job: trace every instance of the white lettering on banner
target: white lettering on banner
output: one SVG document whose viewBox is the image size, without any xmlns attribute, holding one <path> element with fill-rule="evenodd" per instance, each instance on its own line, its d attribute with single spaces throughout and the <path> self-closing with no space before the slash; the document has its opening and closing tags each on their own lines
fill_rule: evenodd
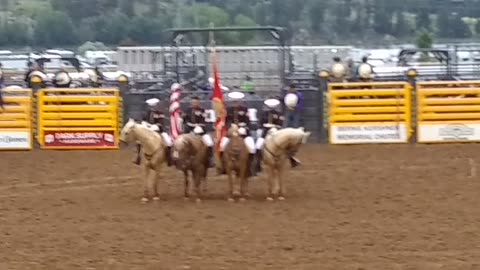
<svg viewBox="0 0 480 270">
<path fill-rule="evenodd" d="M 449 124 L 420 124 L 418 128 L 418 142 L 467 142 L 480 141 L 480 124 L 472 124 L 453 123 Z"/>
<path fill-rule="evenodd" d="M 31 140 L 30 133 L 28 132 L 0 132 L 0 149 L 30 149 L 31 145 Z"/>
<path fill-rule="evenodd" d="M 404 143 L 408 142 L 408 132 L 405 124 L 383 124 L 381 125 L 334 125 L 330 127 L 330 138 L 332 144 L 353 144 L 376 143 Z"/>
</svg>

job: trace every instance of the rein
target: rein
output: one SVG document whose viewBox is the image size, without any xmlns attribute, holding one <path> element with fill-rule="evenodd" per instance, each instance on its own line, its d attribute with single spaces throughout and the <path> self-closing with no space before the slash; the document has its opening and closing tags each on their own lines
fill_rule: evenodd
<svg viewBox="0 0 480 270">
<path fill-rule="evenodd" d="M 155 149 L 154 149 L 153 153 L 149 154 L 148 154 L 144 152 L 143 153 L 144 156 L 147 161 L 151 161 L 153 157 L 158 151 L 162 146 L 161 144 L 160 146 Z M 163 138 L 160 139 L 163 141 Z"/>
<path fill-rule="evenodd" d="M 278 161 L 281 156 L 286 152 L 288 153 L 290 151 L 286 148 L 280 147 L 275 141 L 275 140 L 274 136 L 271 140 L 272 144 L 277 148 L 281 150 L 281 153 L 276 155 L 267 147 L 267 144 L 264 145 L 264 149 L 271 155 L 272 155 L 275 161 Z M 297 144 L 301 144 L 302 143 L 302 139 L 300 136 L 300 138 L 297 143 Z M 273 136 L 272 134 L 271 136 Z"/>
</svg>

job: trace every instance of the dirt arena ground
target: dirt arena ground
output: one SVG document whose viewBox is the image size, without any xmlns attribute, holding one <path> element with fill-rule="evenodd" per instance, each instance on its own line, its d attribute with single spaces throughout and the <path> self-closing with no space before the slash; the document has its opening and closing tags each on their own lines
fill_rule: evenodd
<svg viewBox="0 0 480 270">
<path fill-rule="evenodd" d="M 381 270 L 480 269 L 480 145 L 394 146 L 347 146 L 307 145 L 299 156 L 304 162 L 304 166 L 289 173 L 287 202 L 264 202 L 265 181 L 260 178 L 252 181 L 253 200 L 243 203 L 232 204 L 224 200 L 227 184 L 226 179 L 214 177 L 209 180 L 210 199 L 198 204 L 183 201 L 181 174 L 167 170 L 163 175 L 166 180 L 162 185 L 162 201 L 145 205 L 140 204 L 142 189 L 138 168 L 131 164 L 133 151 L 45 151 L 1 153 L 0 160 L 0 269 L 102 269 L 173 269 L 231 270 L 259 269 L 317 270 L 324 269 Z"/>
</svg>

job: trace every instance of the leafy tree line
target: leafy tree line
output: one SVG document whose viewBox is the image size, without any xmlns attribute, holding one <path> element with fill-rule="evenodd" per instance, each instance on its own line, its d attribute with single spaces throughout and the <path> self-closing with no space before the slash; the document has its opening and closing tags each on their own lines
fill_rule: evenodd
<svg viewBox="0 0 480 270">
<path fill-rule="evenodd" d="M 320 44 L 359 41 L 382 41 L 389 40 L 395 42 L 412 41 L 412 38 L 426 32 L 439 38 L 471 38 L 480 36 L 480 0 L 404 0 L 400 1 L 384 0 L 134 0 L 0 0 L 0 46 L 71 46 L 81 44 L 87 41 L 98 41 L 112 45 L 156 45 L 166 41 L 165 30 L 172 27 L 207 27 L 211 21 L 217 26 L 235 25 L 240 26 L 269 25 L 282 26 L 288 29 L 288 37 L 294 44 Z M 217 35 L 217 42 L 227 44 L 247 44 L 261 41 L 263 36 L 252 33 L 223 33 Z"/>
</svg>

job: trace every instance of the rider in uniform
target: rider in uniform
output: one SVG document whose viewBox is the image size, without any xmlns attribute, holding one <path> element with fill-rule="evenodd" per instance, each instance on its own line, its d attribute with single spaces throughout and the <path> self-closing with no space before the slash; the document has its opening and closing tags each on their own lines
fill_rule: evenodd
<svg viewBox="0 0 480 270">
<path fill-rule="evenodd" d="M 193 96 L 191 103 L 191 107 L 186 110 L 182 117 L 184 121 L 185 125 L 186 133 L 192 132 L 195 134 L 202 136 L 202 140 L 207 146 L 207 152 L 209 159 L 209 166 L 212 167 L 213 147 L 214 143 L 212 137 L 207 133 L 206 116 L 206 112 L 201 106 L 199 97 Z"/>
<path fill-rule="evenodd" d="M 165 155 L 167 159 L 167 165 L 172 166 L 171 150 L 172 144 L 171 139 L 166 132 L 164 127 L 165 119 L 165 114 L 160 106 L 160 100 L 156 98 L 153 98 L 146 101 L 149 106 L 148 110 L 143 116 L 142 120 L 148 122 L 149 124 L 156 125 L 158 128 L 157 132 L 161 135 L 167 146 Z M 134 163 L 139 165 L 141 161 L 140 150 L 141 152 L 141 145 L 137 143 L 137 156 Z"/>
<path fill-rule="evenodd" d="M 240 92 L 232 92 L 228 94 L 229 98 L 233 100 L 233 106 L 227 108 L 226 126 L 228 130 L 232 124 L 236 124 L 239 128 L 239 132 L 244 140 L 249 152 L 250 176 L 255 176 L 256 174 L 252 165 L 256 151 L 255 147 L 255 143 L 253 139 L 249 134 L 250 126 L 250 120 L 248 112 L 248 108 L 242 104 L 242 99 L 246 96 Z M 228 143 L 228 138 L 223 137 L 220 144 L 221 152 L 220 152 L 222 163 L 222 174 L 226 173 L 225 172 L 225 167 L 223 163 L 223 151 Z"/>
<path fill-rule="evenodd" d="M 265 138 L 270 130 L 279 129 L 283 127 L 285 118 L 282 115 L 279 109 L 281 102 L 277 99 L 272 98 L 264 101 L 266 108 L 262 114 L 261 123 L 261 137 L 260 135 L 256 142 L 257 155 L 256 170 L 261 172 L 262 151 L 264 144 Z M 296 157 L 291 156 L 289 157 L 292 168 L 297 166 L 301 163 Z"/>
</svg>

